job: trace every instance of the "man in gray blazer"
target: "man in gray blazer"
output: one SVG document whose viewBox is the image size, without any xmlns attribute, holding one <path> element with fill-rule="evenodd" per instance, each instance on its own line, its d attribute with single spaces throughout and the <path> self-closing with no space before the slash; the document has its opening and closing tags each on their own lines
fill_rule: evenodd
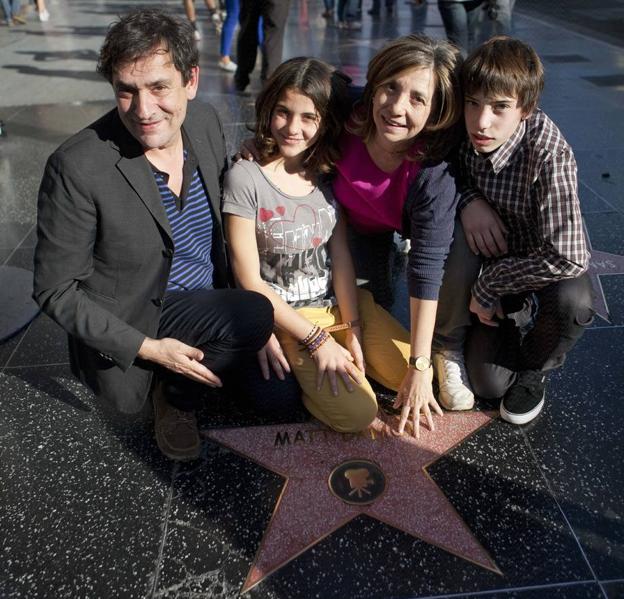
<svg viewBox="0 0 624 599">
<path fill-rule="evenodd" d="M 111 26 L 99 55 L 98 70 L 112 84 L 118 107 L 62 144 L 48 160 L 38 199 L 38 241 L 35 256 L 35 297 L 42 309 L 68 332 L 72 371 L 100 397 L 113 402 L 120 411 L 131 413 L 140 411 L 150 391 L 154 402 L 156 438 L 161 451 L 172 459 L 189 460 L 199 457 L 200 441 L 194 414 L 204 385 L 219 388 L 226 373 L 244 359 L 255 366 L 255 353 L 268 341 L 273 325 L 272 305 L 261 294 L 226 288 L 226 262 L 220 212 L 221 181 L 228 164 L 222 126 L 213 106 L 191 103 L 198 88 L 198 54 L 190 24 L 154 9 L 135 11 Z"/>
</svg>

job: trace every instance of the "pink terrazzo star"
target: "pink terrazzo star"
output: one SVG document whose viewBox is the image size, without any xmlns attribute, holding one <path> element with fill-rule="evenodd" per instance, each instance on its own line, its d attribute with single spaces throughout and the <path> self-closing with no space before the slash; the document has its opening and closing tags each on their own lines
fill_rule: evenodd
<svg viewBox="0 0 624 599">
<path fill-rule="evenodd" d="M 610 316 L 600 277 L 607 275 L 620 275 L 624 274 L 624 256 L 601 251 L 593 249 L 589 235 L 585 225 L 585 233 L 589 250 L 591 255 L 588 272 L 596 295 L 594 302 L 594 307 L 596 314 L 611 324 Z"/>
<path fill-rule="evenodd" d="M 439 488 L 428 475 L 426 468 L 475 431 L 490 422 L 496 414 L 483 412 L 446 413 L 435 419 L 436 431 L 421 429 L 420 439 L 395 435 L 396 421 L 388 425 L 377 418 L 368 430 L 358 434 L 337 433 L 318 423 L 283 425 L 206 431 L 207 437 L 283 476 L 287 479 L 270 522 L 241 592 L 249 590 L 269 575 L 360 514 L 365 514 L 487 569 L 500 573 L 496 565 Z M 328 483 L 329 476 L 335 467 L 350 459 L 371 461 L 381 469 L 386 479 L 384 492 L 369 505 L 354 505 L 346 503 L 331 492 Z"/>
</svg>

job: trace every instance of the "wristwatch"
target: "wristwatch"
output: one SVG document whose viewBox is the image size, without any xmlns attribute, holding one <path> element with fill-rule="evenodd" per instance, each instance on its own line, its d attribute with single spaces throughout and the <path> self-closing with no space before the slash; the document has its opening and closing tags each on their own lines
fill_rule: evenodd
<svg viewBox="0 0 624 599">
<path fill-rule="evenodd" d="M 429 357 L 423 356 L 419 356 L 415 357 L 411 356 L 409 359 L 409 366 L 419 371 L 424 371 L 430 368 L 432 363 Z"/>
</svg>

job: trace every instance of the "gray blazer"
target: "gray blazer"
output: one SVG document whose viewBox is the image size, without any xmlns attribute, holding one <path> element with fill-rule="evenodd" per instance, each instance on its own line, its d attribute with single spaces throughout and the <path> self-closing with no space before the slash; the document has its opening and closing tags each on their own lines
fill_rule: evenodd
<svg viewBox="0 0 624 599">
<path fill-rule="evenodd" d="M 123 126 L 115 109 L 62 144 L 48 160 L 39 193 L 37 227 L 38 239 L 35 255 L 34 297 L 44 312 L 68 332 L 72 371 L 99 396 L 113 402 L 120 411 L 132 413 L 140 410 L 148 394 L 152 376 L 152 365 L 134 359 L 145 336 L 156 337 L 174 249 L 171 231 L 153 174 L 140 145 Z M 189 103 L 183 128 L 196 154 L 212 207 L 213 217 L 213 261 L 215 268 L 215 286 L 226 286 L 226 265 L 220 209 L 221 185 L 227 162 L 222 125 L 213 106 L 196 102 Z"/>
</svg>

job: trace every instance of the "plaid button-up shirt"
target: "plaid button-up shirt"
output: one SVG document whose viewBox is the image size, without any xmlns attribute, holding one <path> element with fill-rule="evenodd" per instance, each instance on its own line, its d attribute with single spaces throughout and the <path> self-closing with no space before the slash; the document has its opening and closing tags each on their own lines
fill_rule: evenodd
<svg viewBox="0 0 624 599">
<path fill-rule="evenodd" d="M 497 211 L 508 230 L 507 238 L 508 254 L 485 261 L 482 271 L 472 290 L 473 296 L 483 307 L 490 307 L 502 296 L 541 288 L 556 280 L 578 277 L 588 268 L 589 256 L 583 229 L 577 189 L 577 169 L 573 152 L 554 123 L 541 110 L 537 110 L 527 119 L 522 121 L 510 139 L 489 156 L 482 156 L 474 150 L 469 140 L 464 141 L 459 152 L 463 184 L 459 211 L 475 199 L 484 199 Z"/>
</svg>

